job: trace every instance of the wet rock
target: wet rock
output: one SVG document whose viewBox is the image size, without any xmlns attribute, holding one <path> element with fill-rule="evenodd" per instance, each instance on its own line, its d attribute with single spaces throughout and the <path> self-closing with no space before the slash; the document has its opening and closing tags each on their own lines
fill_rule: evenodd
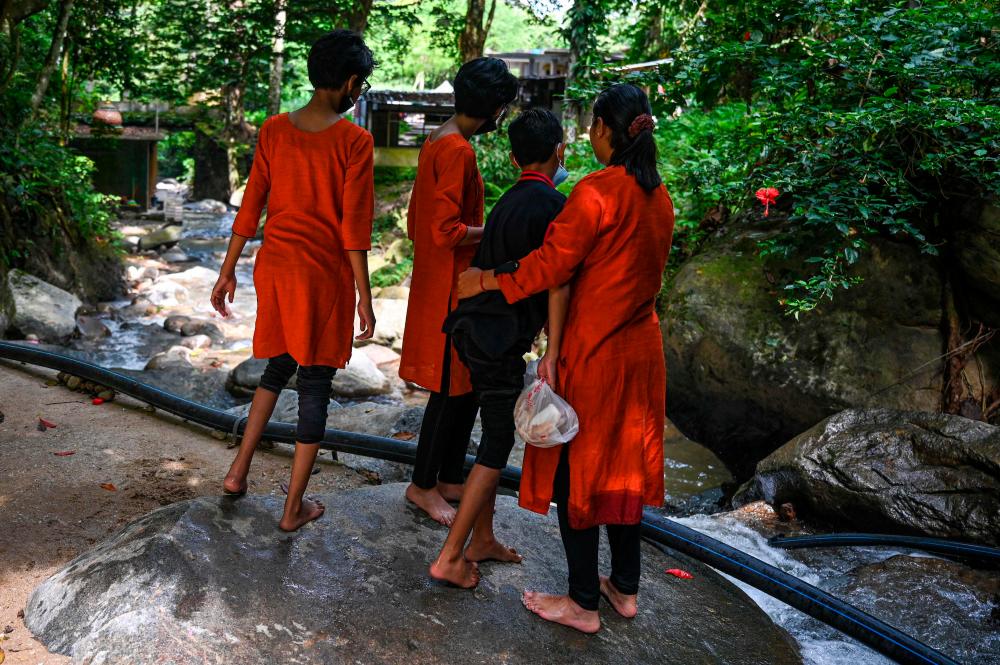
<svg viewBox="0 0 1000 665">
<path fill-rule="evenodd" d="M 131 265 L 126 268 L 126 279 L 131 282 L 136 282 L 144 280 L 154 280 L 158 278 L 160 274 L 159 270 L 152 266 L 141 266 Z"/>
<path fill-rule="evenodd" d="M 413 406 L 366 403 L 351 405 L 329 412 L 327 420 L 327 428 L 386 437 L 396 437 L 416 442 L 424 412 L 422 407 Z M 339 453 L 339 460 L 347 466 L 366 473 L 381 483 L 408 481 L 412 474 L 412 466 L 404 464 L 344 453 Z"/>
<path fill-rule="evenodd" d="M 865 281 L 797 320 L 785 314 L 779 304 L 778 275 L 794 266 L 762 262 L 757 256 L 757 243 L 772 236 L 776 228 L 739 225 L 738 230 L 709 244 L 708 249 L 685 262 L 669 285 L 662 328 L 668 365 L 668 415 L 686 435 L 712 449 L 741 479 L 752 475 L 754 464 L 786 441 L 834 413 L 851 407 L 882 407 L 935 412 L 939 407 L 943 387 L 939 363 L 927 363 L 941 354 L 942 293 L 938 260 L 904 243 L 874 239 L 870 252 L 852 273 Z M 1000 379 L 1000 362 L 985 349 L 969 366 L 981 361 L 987 385 Z M 978 395 L 979 372 L 967 372 Z M 901 377 L 923 366 L 923 370 L 901 381 Z"/>
<path fill-rule="evenodd" d="M 154 315 L 158 310 L 157 306 L 144 296 L 137 296 L 132 301 L 130 305 L 122 309 L 121 312 L 126 318 L 137 318 Z"/>
<path fill-rule="evenodd" d="M 179 225 L 165 225 L 160 228 L 149 233 L 139 239 L 138 246 L 139 250 L 146 250 L 155 249 L 161 247 L 171 247 L 176 244 L 180 240 L 183 228 Z"/>
<path fill-rule="evenodd" d="M 228 209 L 225 203 L 214 199 L 204 199 L 199 201 L 190 203 L 184 205 L 184 209 L 196 212 L 213 213 L 220 214 L 225 213 Z"/>
<path fill-rule="evenodd" d="M 170 280 L 161 277 L 142 291 L 142 296 L 155 306 L 162 307 L 172 307 L 187 301 L 189 297 L 189 291 L 185 286 Z"/>
<path fill-rule="evenodd" d="M 81 301 L 74 295 L 27 273 L 14 269 L 7 273 L 8 288 L 13 304 L 13 315 L 10 325 L 25 335 L 33 334 L 43 341 L 59 342 L 72 334 L 76 328 L 76 312 L 82 305 Z"/>
<path fill-rule="evenodd" d="M 179 365 L 183 367 L 192 367 L 191 358 L 191 349 L 180 345 L 174 346 L 164 352 L 158 353 L 151 358 L 146 364 L 145 369 L 149 370 L 154 369 L 160 369 L 174 365 Z"/>
<path fill-rule="evenodd" d="M 791 502 L 802 518 L 816 517 L 857 530 L 913 533 L 1000 545 L 1000 427 L 945 414 L 894 411 L 888 409 L 846 410 L 824 421 L 787 443 L 759 464 L 755 478 L 733 499 L 737 506 L 761 497 L 774 507 Z"/>
<path fill-rule="evenodd" d="M 197 334 L 192 336 L 182 338 L 179 345 L 189 349 L 206 349 L 211 347 L 213 343 L 212 338 L 204 334 Z"/>
<path fill-rule="evenodd" d="M 111 332 L 107 326 L 99 317 L 88 315 L 82 315 L 77 317 L 76 322 L 76 326 L 81 335 L 86 338 L 93 339 L 98 339 L 110 336 Z"/>
<path fill-rule="evenodd" d="M 115 371 L 135 378 L 143 382 L 193 401 L 223 410 L 233 407 L 236 401 L 225 391 L 226 371 L 208 367 L 203 368 L 193 367 L 180 363 L 170 363 L 161 368 L 146 370 L 130 370 L 117 368 Z"/>
<path fill-rule="evenodd" d="M 520 605 L 523 588 L 563 589 L 567 570 L 555 520 L 517 509 L 512 498 L 499 497 L 496 518 L 498 537 L 526 554 L 524 566 L 484 564 L 482 582 L 475 592 L 458 591 L 427 582 L 426 570 L 447 530 L 407 507 L 401 485 L 386 485 L 321 496 L 328 510 L 322 519 L 291 535 L 275 528 L 283 504 L 279 497 L 250 496 L 237 500 L 209 497 L 172 504 L 138 519 L 48 579 L 31 596 L 25 610 L 27 628 L 50 650 L 71 655 L 78 662 L 155 662 L 168 654 L 172 663 L 236 662 L 245 663 L 297 662 L 304 665 L 335 662 L 426 663 L 494 662 L 551 664 L 705 662 L 707 653 L 732 665 L 801 662 L 790 640 L 750 599 L 706 566 L 645 547 L 641 612 L 635 620 L 625 620 L 603 610 L 604 630 L 595 638 L 540 620 Z M 692 572 L 695 579 L 680 581 L 661 572 L 676 566 Z"/>
<path fill-rule="evenodd" d="M 186 324 L 191 321 L 190 317 L 182 315 L 171 315 L 166 318 L 163 325 L 164 329 L 170 332 L 181 333 L 182 327 Z"/>
<path fill-rule="evenodd" d="M 225 336 L 221 329 L 214 323 L 209 321 L 195 319 L 187 321 L 181 326 L 180 331 L 181 335 L 185 336 L 204 335 L 209 337 L 215 343 L 220 344 L 225 341 Z"/>
<path fill-rule="evenodd" d="M 898 555 L 881 562 L 862 566 L 852 571 L 853 579 L 841 593 L 847 601 L 908 634 L 918 636 L 920 640 L 962 663 L 985 665 L 995 663 L 1000 650 L 1000 633 L 996 619 L 1000 606 L 1000 577 L 991 572 L 976 570 L 956 562 L 931 557 Z"/>
<path fill-rule="evenodd" d="M 161 254 L 160 258 L 164 261 L 171 263 L 180 263 L 189 262 L 192 260 L 185 252 L 180 249 L 175 247 Z"/>
</svg>

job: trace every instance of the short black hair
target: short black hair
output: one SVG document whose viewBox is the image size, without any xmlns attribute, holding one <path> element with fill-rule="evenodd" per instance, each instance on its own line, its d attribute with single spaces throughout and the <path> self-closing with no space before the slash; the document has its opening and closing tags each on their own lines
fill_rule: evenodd
<svg viewBox="0 0 1000 665">
<path fill-rule="evenodd" d="M 311 83 L 315 89 L 338 89 L 352 76 L 357 75 L 360 81 L 369 77 L 377 65 L 372 52 L 359 34 L 349 30 L 338 29 L 324 35 L 313 44 L 308 57 L 308 75 Z"/>
<path fill-rule="evenodd" d="M 499 108 L 515 100 L 518 90 L 518 80 L 509 70 L 504 61 L 494 57 L 480 57 L 463 64 L 455 77 L 454 84 L 455 108 L 456 112 L 475 118 L 491 118 Z"/>
<path fill-rule="evenodd" d="M 508 135 L 513 155 L 520 166 L 547 161 L 563 140 L 563 129 L 557 116 L 546 108 L 532 108 L 521 112 L 508 128 Z"/>
</svg>

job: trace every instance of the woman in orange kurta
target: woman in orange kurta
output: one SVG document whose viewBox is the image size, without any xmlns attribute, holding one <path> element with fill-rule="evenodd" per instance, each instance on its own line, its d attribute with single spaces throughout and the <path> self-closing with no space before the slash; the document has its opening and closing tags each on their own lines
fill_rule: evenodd
<svg viewBox="0 0 1000 665">
<path fill-rule="evenodd" d="M 454 287 L 458 275 L 469 267 L 482 234 L 484 199 L 483 184 L 469 138 L 496 128 L 496 122 L 517 93 L 517 81 L 503 61 L 496 58 L 479 58 L 462 65 L 454 80 L 456 114 L 428 136 L 420 151 L 417 172 L 408 211 L 408 234 L 414 245 L 414 261 L 399 377 L 431 391 L 421 428 L 412 480 L 405 493 L 408 499 L 442 524 L 450 525 L 456 512 L 446 501 L 461 498 L 464 460 L 478 408 L 467 369 L 458 358 L 450 339 L 442 330 L 446 316 L 458 302 Z"/>
<path fill-rule="evenodd" d="M 525 605 L 543 617 L 590 633 L 599 629 L 598 600 L 604 594 L 624 616 L 635 616 L 639 574 L 640 522 L 644 505 L 663 504 L 663 438 L 666 374 L 659 325 L 654 307 L 672 238 L 674 207 L 656 171 L 656 154 L 648 99 L 638 87 L 622 84 L 602 92 L 595 104 L 591 140 L 597 158 L 609 167 L 585 177 L 576 185 L 560 215 L 551 223 L 544 245 L 524 259 L 514 273 L 495 276 L 470 270 L 459 279 L 462 297 L 479 292 L 479 284 L 501 289 L 509 303 L 568 282 L 571 293 L 557 362 L 548 362 L 559 393 L 575 408 L 580 420 L 580 434 L 566 446 L 544 449 L 529 446 L 525 455 L 519 502 L 524 508 L 545 514 L 555 498 L 570 570 L 570 594 L 563 596 L 525 592 Z M 611 579 L 597 577 L 598 525 L 607 525 L 613 558 Z"/>
<path fill-rule="evenodd" d="M 267 207 L 264 240 L 255 260 L 254 279 L 258 308 L 253 343 L 254 356 L 269 359 L 251 406 L 242 444 L 223 485 L 227 493 L 241 495 L 247 491 L 247 476 L 254 451 L 282 389 L 296 370 L 299 402 L 296 450 L 281 529 L 292 530 L 323 514 L 322 504 L 302 499 L 324 431 L 333 375 L 350 360 L 355 306 L 355 284 L 361 296 L 357 308 L 363 327 L 361 338 L 372 337 L 374 323 L 367 267 L 374 208 L 373 138 L 367 131 L 341 117 L 361 96 L 374 65 L 372 54 L 359 35 L 340 29 L 321 38 L 313 47 L 308 60 L 309 76 L 316 90 L 305 108 L 268 119 L 260 129 L 253 165 L 240 209 L 233 224 L 233 236 L 211 300 L 216 310 L 227 317 L 226 296 L 232 302 L 236 284 L 235 265 L 248 239 L 256 236 L 262 210 Z"/>
</svg>

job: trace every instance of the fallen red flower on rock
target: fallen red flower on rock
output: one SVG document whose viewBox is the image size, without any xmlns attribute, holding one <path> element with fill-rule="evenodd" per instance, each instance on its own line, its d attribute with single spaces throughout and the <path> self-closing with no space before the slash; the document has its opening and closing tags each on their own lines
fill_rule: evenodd
<svg viewBox="0 0 1000 665">
<path fill-rule="evenodd" d="M 666 569 L 665 572 L 681 579 L 693 579 L 693 575 L 683 570 L 679 569 Z"/>
</svg>

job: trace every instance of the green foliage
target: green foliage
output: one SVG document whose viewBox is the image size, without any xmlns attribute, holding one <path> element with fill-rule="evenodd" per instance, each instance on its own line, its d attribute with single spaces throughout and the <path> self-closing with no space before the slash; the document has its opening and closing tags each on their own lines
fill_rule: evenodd
<svg viewBox="0 0 1000 665">
<path fill-rule="evenodd" d="M 158 170 L 161 177 L 172 177 L 185 182 L 192 182 L 194 168 L 194 160 L 191 156 L 195 141 L 195 135 L 193 131 L 171 131 L 158 145 Z"/>
<path fill-rule="evenodd" d="M 370 276 L 371 286 L 376 287 L 385 287 L 397 285 L 404 281 L 412 272 L 413 264 L 412 258 L 404 258 L 399 263 L 389 264 L 377 270 Z"/>
<path fill-rule="evenodd" d="M 474 137 L 472 142 L 475 150 L 478 166 L 484 183 L 485 207 L 487 215 L 500 197 L 508 188 L 516 182 L 520 173 L 510 160 L 510 147 L 505 128 L 499 130 L 483 135 Z"/>
</svg>

